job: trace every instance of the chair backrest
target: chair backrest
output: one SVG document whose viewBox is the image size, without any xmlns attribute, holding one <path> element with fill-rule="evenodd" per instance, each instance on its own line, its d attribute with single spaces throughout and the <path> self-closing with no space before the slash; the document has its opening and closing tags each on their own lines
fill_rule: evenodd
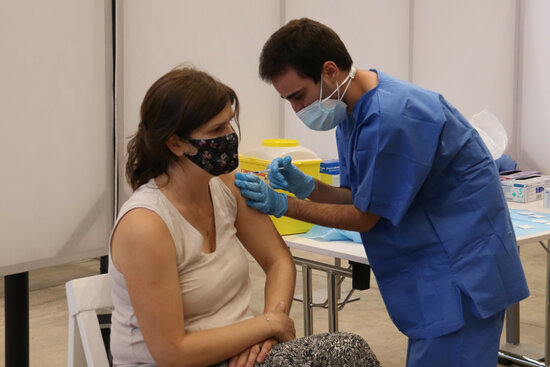
<svg viewBox="0 0 550 367">
<path fill-rule="evenodd" d="M 107 352 L 104 345 L 97 314 L 97 310 L 102 309 L 108 309 L 113 307 L 111 296 L 111 290 L 107 274 L 93 276 L 72 280 L 66 283 L 66 290 L 69 313 L 69 333 L 68 366 L 73 367 L 87 366 L 90 367 L 109 367 L 109 362 Z"/>
</svg>

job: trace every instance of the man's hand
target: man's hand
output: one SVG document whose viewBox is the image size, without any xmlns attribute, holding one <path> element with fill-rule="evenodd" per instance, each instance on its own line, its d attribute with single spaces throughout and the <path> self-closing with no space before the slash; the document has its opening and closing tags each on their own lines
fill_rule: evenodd
<svg viewBox="0 0 550 367">
<path fill-rule="evenodd" d="M 248 199 L 246 203 L 247 205 L 264 213 L 280 217 L 284 215 L 288 209 L 288 200 L 286 195 L 275 191 L 268 187 L 266 183 L 254 174 L 250 173 L 245 174 L 238 172 L 236 175 L 235 186 L 240 188 L 242 196 Z"/>
<path fill-rule="evenodd" d="M 268 172 L 268 179 L 272 188 L 286 190 L 292 193 L 300 199 L 305 199 L 312 193 L 315 188 L 315 182 L 313 177 L 305 174 L 302 172 L 293 164 L 290 155 L 283 158 L 276 158 L 267 166 Z"/>
</svg>

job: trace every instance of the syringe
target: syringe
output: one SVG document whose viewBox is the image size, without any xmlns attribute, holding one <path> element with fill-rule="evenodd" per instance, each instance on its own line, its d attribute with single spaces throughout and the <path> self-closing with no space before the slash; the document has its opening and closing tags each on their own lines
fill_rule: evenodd
<svg viewBox="0 0 550 367">
<path fill-rule="evenodd" d="M 267 173 L 272 170 L 269 169 L 264 169 L 266 170 L 252 171 L 248 173 L 257 174 L 262 174 Z M 280 171 L 284 169 L 284 167 L 279 167 L 278 171 L 279 170 Z"/>
</svg>

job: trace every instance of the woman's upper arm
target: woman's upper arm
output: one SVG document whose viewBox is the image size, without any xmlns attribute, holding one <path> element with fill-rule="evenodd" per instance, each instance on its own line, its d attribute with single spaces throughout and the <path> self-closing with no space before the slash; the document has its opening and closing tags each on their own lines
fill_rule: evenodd
<svg viewBox="0 0 550 367">
<path fill-rule="evenodd" d="M 140 208 L 128 212 L 120 221 L 113 235 L 112 244 L 112 256 L 116 261 L 118 270 L 124 275 L 130 298 L 146 343 L 154 359 L 159 362 L 171 354 L 169 348 L 175 347 L 184 335 L 184 327 L 183 310 L 178 280 L 176 252 L 171 234 L 162 219 L 154 212 Z"/>
<path fill-rule="evenodd" d="M 245 199 L 241 195 L 240 191 L 234 184 L 235 178 L 234 174 L 229 174 L 222 177 L 225 183 L 233 193 L 237 202 L 237 216 L 235 224 L 238 237 L 245 247 L 265 271 L 269 265 L 277 261 L 284 260 L 292 263 L 292 257 L 289 250 L 284 241 L 276 229 L 270 217 L 248 206 Z"/>
</svg>

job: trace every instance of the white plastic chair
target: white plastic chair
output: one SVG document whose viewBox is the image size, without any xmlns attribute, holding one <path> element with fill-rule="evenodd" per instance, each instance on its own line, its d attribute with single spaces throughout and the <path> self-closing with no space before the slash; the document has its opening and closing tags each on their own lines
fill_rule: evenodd
<svg viewBox="0 0 550 367">
<path fill-rule="evenodd" d="M 92 367 L 109 367 L 109 363 L 101 332 L 97 314 L 97 310 L 102 309 L 108 309 L 113 307 L 111 297 L 111 290 L 107 274 L 93 276 L 72 280 L 66 283 L 66 290 L 69 314 L 68 367 L 75 367 L 85 366 Z"/>
</svg>

